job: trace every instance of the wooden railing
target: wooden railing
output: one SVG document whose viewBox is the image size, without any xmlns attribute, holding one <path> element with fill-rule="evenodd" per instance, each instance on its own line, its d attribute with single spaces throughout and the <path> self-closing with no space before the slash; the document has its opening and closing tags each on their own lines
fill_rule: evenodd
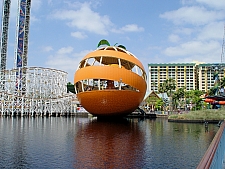
<svg viewBox="0 0 225 169">
<path fill-rule="evenodd" d="M 222 122 L 221 126 L 220 127 L 210 145 L 203 157 L 198 166 L 197 165 L 197 169 L 210 169 L 208 168 L 217 169 L 222 168 L 225 152 L 225 122 Z"/>
</svg>

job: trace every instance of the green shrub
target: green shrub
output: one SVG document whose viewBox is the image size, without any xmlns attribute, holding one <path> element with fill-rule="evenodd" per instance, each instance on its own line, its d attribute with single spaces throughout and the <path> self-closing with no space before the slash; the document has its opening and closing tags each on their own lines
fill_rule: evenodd
<svg viewBox="0 0 225 169">
<path fill-rule="evenodd" d="M 223 109 L 207 109 L 209 110 L 205 110 L 191 111 L 190 112 L 183 114 L 169 115 L 168 119 L 177 119 L 194 120 L 224 120 L 225 118 L 225 110 Z"/>
</svg>

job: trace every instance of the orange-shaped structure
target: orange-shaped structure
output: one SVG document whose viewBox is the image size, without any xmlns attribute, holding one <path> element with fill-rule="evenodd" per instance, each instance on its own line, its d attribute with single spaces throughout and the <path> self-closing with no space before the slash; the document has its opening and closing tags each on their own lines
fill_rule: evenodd
<svg viewBox="0 0 225 169">
<path fill-rule="evenodd" d="M 79 101 L 82 106 L 90 113 L 97 116 L 123 116 L 131 113 L 137 108 L 144 98 L 147 86 L 146 81 L 146 74 L 144 68 L 142 64 L 135 56 L 125 49 L 120 47 L 114 46 L 106 46 L 98 49 L 88 54 L 82 59 L 76 72 L 74 78 L 74 85 L 76 94 Z"/>
</svg>

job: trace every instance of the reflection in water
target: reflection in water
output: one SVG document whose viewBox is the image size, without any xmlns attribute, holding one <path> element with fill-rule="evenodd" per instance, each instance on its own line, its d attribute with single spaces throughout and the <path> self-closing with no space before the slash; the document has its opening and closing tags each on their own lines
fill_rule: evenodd
<svg viewBox="0 0 225 169">
<path fill-rule="evenodd" d="M 204 124 L 178 123 L 168 122 L 166 118 L 146 119 L 130 119 L 117 122 L 113 121 L 101 121 L 90 118 L 82 118 L 72 117 L 68 118 L 62 117 L 53 117 L 49 118 L 35 117 L 22 118 L 0 117 L 0 168 L 64 168 L 142 168 L 172 169 L 177 168 L 196 168 L 199 162 L 207 149 L 218 129 L 217 124 L 208 124 L 206 129 Z"/>
<path fill-rule="evenodd" d="M 25 130 L 27 130 L 23 128 L 25 127 L 23 121 L 25 119 L 16 119 L 12 118 L 12 120 L 8 121 L 1 121 L 1 129 L 3 129 L 5 125 L 6 126 L 10 128 L 6 129 L 5 129 L 0 132 L 0 133 L 3 132 L 3 135 L 1 136 L 0 143 L 0 147 L 2 147 L 2 150 L 0 154 L 0 159 L 6 164 L 10 164 L 11 166 L 11 168 L 21 168 L 25 167 L 27 163 L 26 160 L 27 156 L 25 140 L 24 135 Z M 11 139 L 10 141 L 8 138 L 9 136 Z M 19 139 L 19 143 L 18 141 Z"/>
<path fill-rule="evenodd" d="M 118 122 L 112 121 L 102 121 L 96 120 L 91 122 L 84 127 L 79 130 L 75 138 L 75 168 L 132 168 L 136 166 L 143 161 L 143 148 L 144 146 L 143 141 L 143 133 L 139 129 L 137 122 L 129 122 L 126 120 Z"/>
<path fill-rule="evenodd" d="M 208 131 L 206 134 L 204 124 L 198 123 L 176 123 L 170 122 L 168 123 L 167 119 L 158 118 L 154 121 L 145 120 L 143 123 L 139 123 L 139 127 L 146 132 L 145 137 L 146 142 L 145 143 L 145 154 L 144 161 L 146 165 L 142 167 L 153 168 L 153 169 L 158 168 L 172 168 L 170 169 L 179 168 L 196 168 L 198 164 L 208 147 L 208 146 L 216 133 L 217 129 L 216 125 L 212 124 L 209 125 Z"/>
</svg>

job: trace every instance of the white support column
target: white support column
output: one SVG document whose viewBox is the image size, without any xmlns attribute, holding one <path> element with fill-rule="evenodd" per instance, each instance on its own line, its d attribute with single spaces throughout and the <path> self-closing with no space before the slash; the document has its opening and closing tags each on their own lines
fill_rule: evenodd
<svg viewBox="0 0 225 169">
<path fill-rule="evenodd" d="M 101 88 L 100 83 L 100 79 L 98 79 L 98 87 L 99 91 Z"/>
<path fill-rule="evenodd" d="M 24 97 L 22 97 L 21 100 L 21 105 L 20 103 L 21 111 L 21 116 L 25 115 L 24 114 Z"/>
<path fill-rule="evenodd" d="M 118 61 L 119 65 L 119 68 L 121 68 L 121 61 L 119 57 Z"/>
</svg>

